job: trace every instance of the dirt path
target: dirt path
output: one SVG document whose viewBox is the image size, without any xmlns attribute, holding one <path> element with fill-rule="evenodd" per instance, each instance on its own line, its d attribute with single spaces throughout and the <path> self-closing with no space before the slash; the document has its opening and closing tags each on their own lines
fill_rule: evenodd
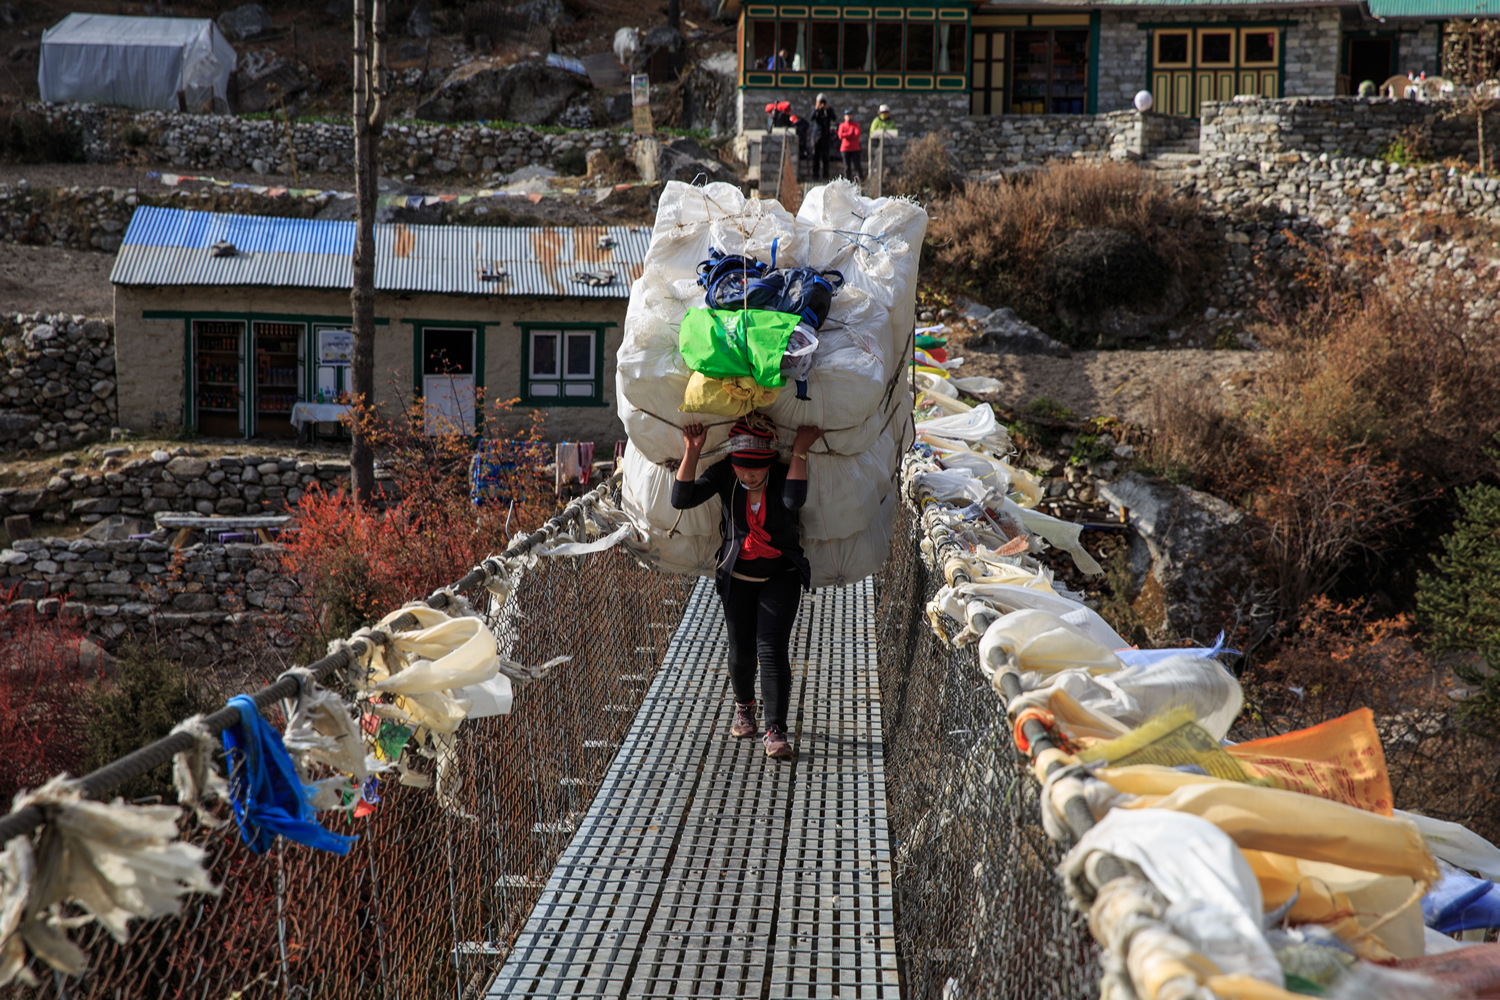
<svg viewBox="0 0 1500 1000">
<path fill-rule="evenodd" d="M 113 313 L 113 293 L 108 277 L 114 258 L 113 254 L 77 251 L 51 247 L 34 247 L 0 241 L 0 313 L 52 313 L 83 314 L 90 317 L 110 317 Z"/>
<path fill-rule="evenodd" d="M 987 375 L 1003 382 L 1002 390 L 982 398 L 1000 408 L 1021 412 L 1032 400 L 1046 396 L 1074 413 L 1078 418 L 1115 417 L 1125 422 L 1147 426 L 1152 423 L 1151 400 L 1155 389 L 1176 379 L 1213 388 L 1224 395 L 1243 391 L 1254 373 L 1264 368 L 1273 358 L 1269 353 L 1185 348 L 1131 351 L 1076 351 L 1071 358 L 997 354 L 961 347 L 948 353 L 966 361 L 956 375 Z"/>
</svg>

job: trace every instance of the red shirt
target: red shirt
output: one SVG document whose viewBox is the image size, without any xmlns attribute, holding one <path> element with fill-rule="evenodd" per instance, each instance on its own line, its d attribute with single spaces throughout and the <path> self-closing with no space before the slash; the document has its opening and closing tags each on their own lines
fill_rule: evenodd
<svg viewBox="0 0 1500 1000">
<path fill-rule="evenodd" d="M 839 125 L 837 134 L 840 141 L 840 152 L 860 151 L 861 147 L 860 143 L 861 129 L 857 123 L 850 121 L 845 121 Z"/>
<path fill-rule="evenodd" d="M 758 507 L 746 503 L 745 511 L 749 530 L 741 548 L 741 556 L 748 559 L 773 559 L 781 556 L 783 552 L 771 545 L 770 534 L 764 529 L 766 501 L 764 497 Z"/>
</svg>

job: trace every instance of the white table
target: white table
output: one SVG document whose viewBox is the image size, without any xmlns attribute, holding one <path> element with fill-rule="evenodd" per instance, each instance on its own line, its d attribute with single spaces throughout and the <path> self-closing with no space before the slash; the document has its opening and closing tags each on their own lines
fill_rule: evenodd
<svg viewBox="0 0 1500 1000">
<path fill-rule="evenodd" d="M 300 432 L 306 424 L 339 421 L 343 415 L 349 412 L 351 408 L 348 404 L 307 402 L 296 402 L 291 410 L 290 422 Z"/>
</svg>

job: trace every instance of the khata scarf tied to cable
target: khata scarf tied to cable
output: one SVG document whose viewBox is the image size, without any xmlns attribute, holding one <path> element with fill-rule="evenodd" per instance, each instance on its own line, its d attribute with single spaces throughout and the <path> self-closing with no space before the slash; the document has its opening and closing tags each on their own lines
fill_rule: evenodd
<svg viewBox="0 0 1500 1000">
<path fill-rule="evenodd" d="M 300 844 L 344 855 L 358 838 L 334 834 L 318 823 L 312 800 L 318 789 L 303 784 L 279 734 L 262 717 L 252 698 L 240 694 L 227 703 L 239 711 L 240 722 L 223 730 L 223 743 L 229 762 L 229 789 L 235 817 L 247 846 L 261 854 L 281 835 Z"/>
</svg>

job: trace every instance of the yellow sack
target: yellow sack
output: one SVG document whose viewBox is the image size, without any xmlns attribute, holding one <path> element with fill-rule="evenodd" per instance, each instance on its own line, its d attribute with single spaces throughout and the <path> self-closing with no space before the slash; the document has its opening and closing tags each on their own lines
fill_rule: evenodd
<svg viewBox="0 0 1500 1000">
<path fill-rule="evenodd" d="M 685 392 L 683 404 L 677 409 L 687 413 L 705 413 L 733 417 L 743 416 L 754 410 L 772 404 L 779 396 L 780 388 L 761 387 L 750 377 L 713 378 L 693 371 Z"/>
<path fill-rule="evenodd" d="M 1199 815 L 1223 829 L 1242 850 L 1257 850 L 1350 867 L 1383 875 L 1403 876 L 1430 884 L 1438 878 L 1436 865 L 1415 825 L 1325 799 L 1286 790 L 1236 783 L 1150 765 L 1100 769 L 1095 775 L 1122 792 L 1138 797 L 1123 807 L 1167 809 Z"/>
</svg>

